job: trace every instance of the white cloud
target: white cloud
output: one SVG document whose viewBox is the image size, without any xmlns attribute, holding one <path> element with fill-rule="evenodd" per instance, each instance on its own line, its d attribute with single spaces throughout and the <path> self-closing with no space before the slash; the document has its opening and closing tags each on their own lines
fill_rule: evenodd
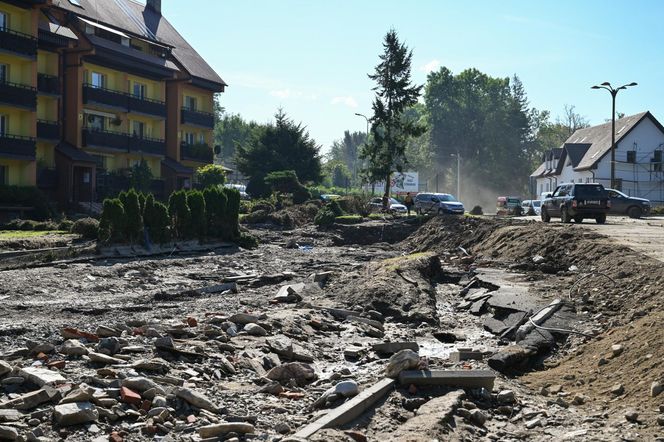
<svg viewBox="0 0 664 442">
<path fill-rule="evenodd" d="M 340 104 L 342 104 L 351 108 L 357 108 L 358 104 L 356 100 L 351 96 L 337 96 L 332 99 L 331 104 L 335 105 Z"/>
<path fill-rule="evenodd" d="M 436 59 L 434 59 L 420 67 L 420 70 L 426 73 L 429 73 L 438 69 L 441 65 L 440 61 Z"/>
<path fill-rule="evenodd" d="M 292 93 L 290 89 L 284 89 L 282 90 L 274 90 L 270 91 L 270 95 L 281 99 L 286 99 L 292 96 Z"/>
</svg>

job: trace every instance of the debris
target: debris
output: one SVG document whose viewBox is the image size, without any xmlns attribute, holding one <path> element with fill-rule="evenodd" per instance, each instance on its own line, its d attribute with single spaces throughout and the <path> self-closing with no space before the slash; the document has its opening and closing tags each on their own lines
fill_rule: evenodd
<svg viewBox="0 0 664 442">
<path fill-rule="evenodd" d="M 0 440 L 11 441 L 15 441 L 19 439 L 19 434 L 17 430 L 15 428 L 11 427 L 4 426 L 0 426 Z"/>
<path fill-rule="evenodd" d="M 633 409 L 628 409 L 625 413 L 625 419 L 629 422 L 638 423 L 638 421 L 639 415 L 637 411 Z"/>
<path fill-rule="evenodd" d="M 238 293 L 238 286 L 236 282 L 227 282 L 222 284 L 212 286 L 199 289 L 197 291 L 203 294 L 212 294 L 228 292 L 233 293 Z"/>
<path fill-rule="evenodd" d="M 298 362 L 291 362 L 293 363 L 288 363 L 272 368 L 267 374 L 267 379 L 278 381 L 283 385 L 293 379 L 298 385 L 303 386 L 315 380 L 316 376 L 314 369 L 310 366 L 306 364 Z"/>
<path fill-rule="evenodd" d="M 484 388 L 491 392 L 495 379 L 495 374 L 489 370 L 420 370 L 418 371 L 402 371 L 399 377 L 399 382 L 403 385 L 428 385 L 445 386 L 467 388 Z"/>
<path fill-rule="evenodd" d="M 401 372 L 405 370 L 409 370 L 417 367 L 420 362 L 419 355 L 412 350 L 408 349 L 405 349 L 398 352 L 391 357 L 386 368 L 386 376 L 390 378 L 397 378 Z"/>
<path fill-rule="evenodd" d="M 614 395 L 618 396 L 623 394 L 625 390 L 623 385 L 621 384 L 614 384 L 611 388 L 610 392 Z"/>
<path fill-rule="evenodd" d="M 248 434 L 254 433 L 254 426 L 248 423 L 230 422 L 222 423 L 201 427 L 198 430 L 200 438 L 210 438 L 229 433 Z"/>
<path fill-rule="evenodd" d="M 93 352 L 89 352 L 88 356 L 91 362 L 106 365 L 114 365 L 114 364 L 118 365 L 125 364 L 124 360 L 116 358 L 100 353 Z"/>
<path fill-rule="evenodd" d="M 517 331 L 517 342 L 522 340 L 534 329 L 538 326 L 542 324 L 560 309 L 563 305 L 562 300 L 556 299 L 546 307 L 542 309 L 536 314 L 530 318 L 530 321 L 520 327 Z"/>
<path fill-rule="evenodd" d="M 264 328 L 257 324 L 253 323 L 250 323 L 245 325 L 244 329 L 249 335 L 256 336 L 266 336 L 268 333 Z"/>
<path fill-rule="evenodd" d="M 340 382 L 323 393 L 320 398 L 316 400 L 312 406 L 315 408 L 320 408 L 325 406 L 329 402 L 331 403 L 341 398 L 348 398 L 356 396 L 359 392 L 359 385 L 354 381 L 343 381 L 345 382 Z"/>
<path fill-rule="evenodd" d="M 515 401 L 515 395 L 514 391 L 510 390 L 503 390 L 498 393 L 497 398 L 497 399 L 500 404 L 513 404 Z"/>
<path fill-rule="evenodd" d="M 121 392 L 121 400 L 126 403 L 130 404 L 137 405 L 141 404 L 142 400 L 141 396 L 137 393 L 130 389 L 126 387 L 121 387 L 120 394 Z"/>
<path fill-rule="evenodd" d="M 12 371 L 12 366 L 8 363 L 4 361 L 0 360 L 0 377 L 4 376 Z"/>
<path fill-rule="evenodd" d="M 84 424 L 90 422 L 94 422 L 99 418 L 99 414 L 94 405 L 89 402 L 83 402 L 79 403 L 74 403 L 59 405 L 55 406 L 53 416 L 56 424 L 62 427 Z"/>
<path fill-rule="evenodd" d="M 52 401 L 57 402 L 60 398 L 60 392 L 54 388 L 45 385 L 42 389 L 28 393 L 0 404 L 0 409 L 30 410 L 46 402 Z"/>
<path fill-rule="evenodd" d="M 258 316 L 242 313 L 236 313 L 228 319 L 228 321 L 235 324 L 246 325 L 250 323 L 256 323 L 260 321 L 260 319 Z"/>
<path fill-rule="evenodd" d="M 458 348 L 457 351 L 451 352 L 449 358 L 451 362 L 456 362 L 456 363 L 467 360 L 477 360 L 481 361 L 483 358 L 483 353 L 479 351 L 475 351 L 471 349 L 462 348 Z"/>
<path fill-rule="evenodd" d="M 88 355 L 89 351 L 79 340 L 75 339 L 70 339 L 65 341 L 61 347 L 60 346 L 59 352 L 65 355 L 72 356 L 79 356 Z"/>
<path fill-rule="evenodd" d="M 61 333 L 62 337 L 66 339 L 85 339 L 91 342 L 98 342 L 99 338 L 97 335 L 79 330 L 74 328 L 62 328 Z"/>
<path fill-rule="evenodd" d="M 199 408 L 215 413 L 219 413 L 221 409 L 213 403 L 204 395 L 187 388 L 176 388 L 174 392 L 176 396 L 182 399 L 188 403 Z"/>
<path fill-rule="evenodd" d="M 43 368 L 33 367 L 26 367 L 19 370 L 19 375 L 27 380 L 40 387 L 47 385 L 55 385 L 65 383 L 67 380 L 57 372 Z"/>
<path fill-rule="evenodd" d="M 654 381 L 651 385 L 650 389 L 650 393 L 651 397 L 655 397 L 659 395 L 663 390 L 664 392 L 664 386 L 661 381 Z"/>
</svg>

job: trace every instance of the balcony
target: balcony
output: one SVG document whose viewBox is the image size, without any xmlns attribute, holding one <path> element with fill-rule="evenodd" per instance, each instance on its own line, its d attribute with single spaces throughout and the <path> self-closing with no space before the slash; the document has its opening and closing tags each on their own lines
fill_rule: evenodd
<svg viewBox="0 0 664 442">
<path fill-rule="evenodd" d="M 180 151 L 180 160 L 186 160 L 193 161 L 203 163 L 213 163 L 213 152 L 212 148 L 208 145 L 204 143 L 200 143 L 198 144 L 182 144 Z"/>
<path fill-rule="evenodd" d="M 214 128 L 214 115 L 210 113 L 196 111 L 186 107 L 181 108 L 181 123 L 184 124 L 192 125 L 211 129 Z"/>
<path fill-rule="evenodd" d="M 37 102 L 37 93 L 34 87 L 8 82 L 0 82 L 0 102 L 12 106 L 22 107 L 31 110 L 35 110 Z"/>
<path fill-rule="evenodd" d="M 38 40 L 33 36 L 5 28 L 4 29 L 0 28 L 0 50 L 32 58 L 36 57 L 37 53 Z"/>
<path fill-rule="evenodd" d="M 60 86 L 58 77 L 40 73 L 38 73 L 38 83 L 37 89 L 39 93 L 54 95 L 60 95 Z"/>
<path fill-rule="evenodd" d="M 166 147 L 164 140 L 133 136 L 125 133 L 101 131 L 95 130 L 83 129 L 83 145 L 87 147 L 92 147 L 107 148 L 127 152 L 132 152 L 165 156 Z"/>
<path fill-rule="evenodd" d="M 38 120 L 37 123 L 37 138 L 41 140 L 60 140 L 60 127 L 58 122 L 54 121 Z"/>
<path fill-rule="evenodd" d="M 26 160 L 35 160 L 36 156 L 36 141 L 34 138 L 9 134 L 4 134 L 0 134 L 0 157 L 7 156 L 11 158 L 14 158 Z"/>
<path fill-rule="evenodd" d="M 166 117 L 166 107 L 165 102 L 142 97 L 135 96 L 127 93 L 103 88 L 94 87 L 88 83 L 83 86 L 83 100 L 85 104 L 96 104 L 127 112 L 137 113 L 164 118 Z"/>
</svg>

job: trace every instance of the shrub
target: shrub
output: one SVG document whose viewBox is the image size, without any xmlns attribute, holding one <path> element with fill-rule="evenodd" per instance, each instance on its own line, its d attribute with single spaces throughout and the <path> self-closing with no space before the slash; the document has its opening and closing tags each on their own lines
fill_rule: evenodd
<svg viewBox="0 0 664 442">
<path fill-rule="evenodd" d="M 140 211 L 141 215 L 145 214 L 144 213 L 147 198 L 145 194 L 141 193 L 139 193 L 138 196 Z M 152 194 L 149 194 L 149 196 L 151 196 L 154 198 Z"/>
<path fill-rule="evenodd" d="M 337 216 L 334 212 L 330 207 L 330 204 L 320 209 L 315 217 L 314 222 L 317 226 L 323 227 L 327 227 L 333 225 Z"/>
<path fill-rule="evenodd" d="M 251 208 L 250 212 L 253 212 L 261 210 L 270 213 L 275 211 L 275 207 L 270 200 L 264 199 L 263 199 L 254 203 L 252 207 Z"/>
<path fill-rule="evenodd" d="M 335 217 L 343 216 L 345 214 L 338 202 L 335 200 L 331 200 L 327 205 L 327 206 L 335 215 Z"/>
<path fill-rule="evenodd" d="M 112 242 L 120 240 L 124 236 L 125 230 L 125 211 L 120 199 L 106 199 L 103 203 L 103 207 L 102 214 L 99 226 L 99 239 L 103 242 Z"/>
<path fill-rule="evenodd" d="M 130 178 L 129 182 L 131 187 L 138 190 L 138 192 L 149 192 L 153 178 L 153 174 L 146 160 L 142 159 L 138 163 L 131 167 L 129 172 Z"/>
<path fill-rule="evenodd" d="M 209 187 L 215 187 L 220 186 L 224 184 L 226 179 L 225 173 L 223 167 L 218 165 L 212 164 L 208 164 L 208 165 L 198 168 L 195 175 L 195 179 L 197 183 L 200 188 L 205 189 Z"/>
<path fill-rule="evenodd" d="M 660 207 L 656 207 L 652 208 L 651 213 L 653 215 L 664 215 L 664 206 L 658 206 Z"/>
<path fill-rule="evenodd" d="M 149 195 L 146 200 L 144 215 L 144 225 L 148 232 L 148 234 L 152 241 L 161 244 L 168 242 L 170 238 L 170 234 L 169 230 L 170 220 L 168 210 L 165 205 L 158 201 L 155 201 L 153 196 Z"/>
<path fill-rule="evenodd" d="M 258 239 L 255 237 L 251 235 L 244 233 L 242 233 L 237 241 L 237 245 L 240 247 L 247 249 L 254 249 L 258 247 L 259 243 Z"/>
<path fill-rule="evenodd" d="M 73 223 L 70 230 L 71 233 L 79 235 L 85 239 L 92 240 L 97 239 L 99 234 L 99 221 L 93 218 L 88 217 L 80 219 Z"/>
<path fill-rule="evenodd" d="M 268 212 L 264 210 L 259 210 L 251 212 L 242 218 L 243 223 L 251 224 L 255 224 L 266 223 L 270 220 Z"/>
<path fill-rule="evenodd" d="M 4 205 L 11 206 L 32 207 L 35 209 L 29 214 L 36 220 L 45 220 L 51 217 L 53 213 L 46 196 L 38 188 L 34 187 L 8 186 L 0 185 L 0 200 Z"/>
<path fill-rule="evenodd" d="M 52 221 L 43 221 L 41 222 L 36 222 L 33 226 L 33 230 L 38 231 L 51 231 L 58 230 L 58 224 Z"/>
<path fill-rule="evenodd" d="M 206 206 L 204 197 L 202 192 L 198 190 L 194 190 L 187 193 L 187 204 L 189 207 L 191 215 L 191 224 L 192 234 L 195 235 L 200 239 L 204 238 L 206 234 L 208 221 L 206 215 Z"/>
<path fill-rule="evenodd" d="M 71 231 L 72 228 L 74 223 L 73 221 L 67 219 L 63 219 L 58 225 L 58 230 L 63 231 Z"/>
<path fill-rule="evenodd" d="M 225 233 L 229 236 L 223 239 L 234 240 L 238 239 L 240 235 L 239 228 L 239 212 L 241 197 L 238 190 L 226 188 L 224 190 L 227 197 L 227 207 L 225 213 L 225 228 L 228 229 Z"/>
<path fill-rule="evenodd" d="M 348 215 L 344 216 L 340 216 L 335 218 L 335 222 L 341 224 L 348 224 L 346 225 L 354 224 L 358 224 L 363 222 L 363 217 L 359 215 Z"/>
<path fill-rule="evenodd" d="M 206 207 L 207 229 L 208 235 L 215 238 L 222 238 L 226 219 L 227 201 L 227 197 L 226 193 L 216 187 L 208 187 L 203 193 Z"/>
<path fill-rule="evenodd" d="M 364 198 L 357 196 L 351 196 L 353 195 L 343 197 L 337 200 L 334 200 L 345 213 L 352 214 L 358 214 L 364 216 L 368 215 L 367 205 Z"/>
<path fill-rule="evenodd" d="M 130 189 L 126 194 L 126 201 L 123 205 L 125 211 L 126 221 L 126 225 L 125 223 L 127 237 L 132 244 L 140 240 L 143 229 L 143 216 L 142 218 L 138 194 L 134 189 Z"/>
<path fill-rule="evenodd" d="M 312 198 L 308 189 L 300 183 L 295 171 L 291 170 L 286 170 L 284 171 L 277 171 L 268 173 L 264 180 L 266 184 L 270 185 L 273 191 L 292 195 L 294 204 L 301 204 Z"/>
<path fill-rule="evenodd" d="M 474 206 L 470 212 L 471 215 L 483 215 L 483 211 L 481 207 L 482 206 L 477 205 L 475 206 Z"/>
<path fill-rule="evenodd" d="M 191 232 L 191 212 L 187 202 L 186 192 L 183 190 L 172 193 L 169 199 L 169 205 L 168 209 L 175 231 L 175 235 L 180 239 L 185 239 L 190 238 Z"/>
<path fill-rule="evenodd" d="M 251 202 L 243 200 L 242 199 L 240 206 L 239 214 L 247 214 L 251 212 L 252 206 Z"/>
</svg>

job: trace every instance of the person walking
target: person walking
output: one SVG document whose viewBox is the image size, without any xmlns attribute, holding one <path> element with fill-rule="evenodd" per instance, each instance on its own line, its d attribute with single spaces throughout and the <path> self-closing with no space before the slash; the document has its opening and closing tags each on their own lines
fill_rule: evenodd
<svg viewBox="0 0 664 442">
<path fill-rule="evenodd" d="M 410 192 L 408 192 L 405 198 L 405 205 L 407 209 L 407 215 L 410 216 L 411 212 L 411 208 L 413 207 L 414 203 L 412 196 Z"/>
</svg>

